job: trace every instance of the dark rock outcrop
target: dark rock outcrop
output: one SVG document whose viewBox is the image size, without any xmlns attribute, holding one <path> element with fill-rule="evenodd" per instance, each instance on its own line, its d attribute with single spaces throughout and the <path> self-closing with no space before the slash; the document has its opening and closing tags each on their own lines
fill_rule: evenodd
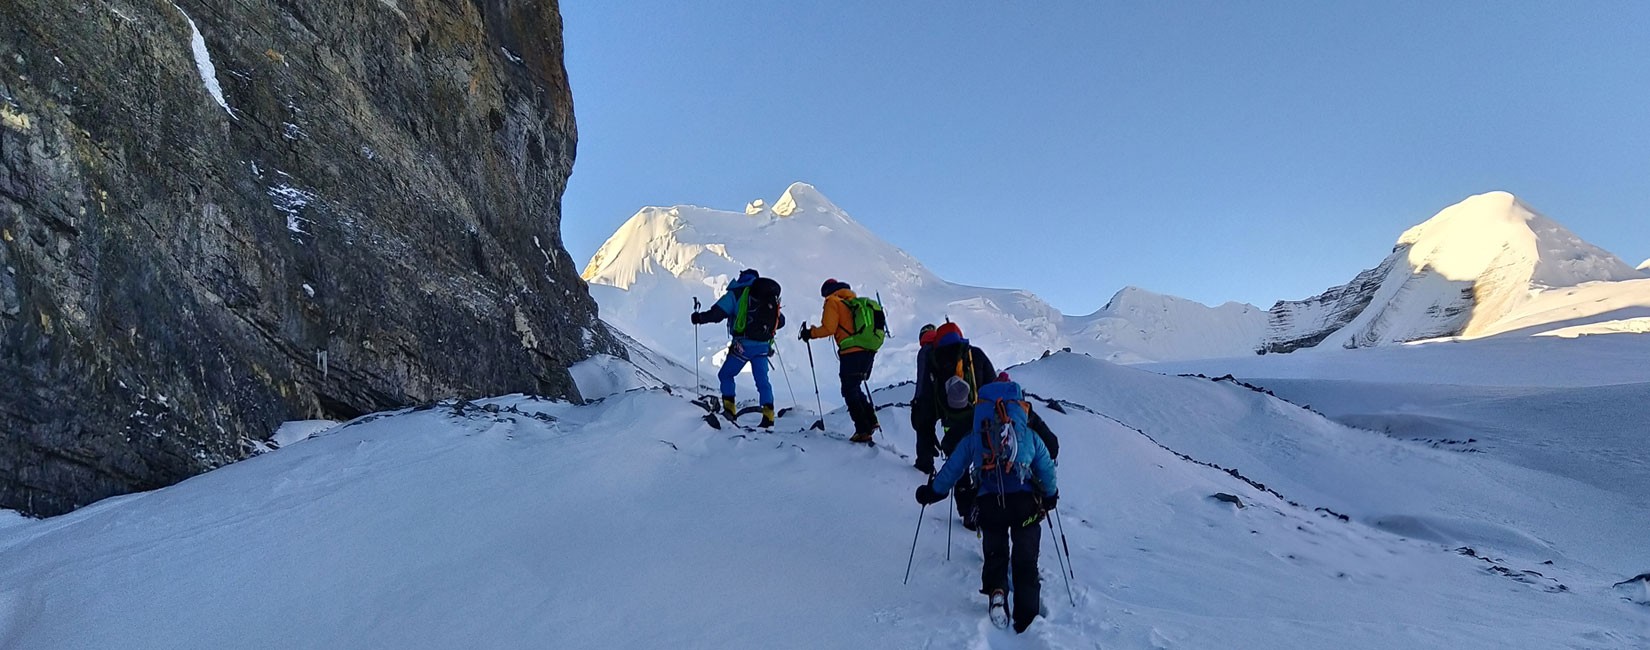
<svg viewBox="0 0 1650 650">
<path fill-rule="evenodd" d="M 1270 353 L 1285 353 L 1315 346 L 1336 332 L 1352 323 L 1369 305 L 1382 284 L 1391 274 L 1393 266 L 1401 261 L 1401 256 L 1395 252 L 1376 267 L 1360 272 L 1350 283 L 1332 288 L 1319 295 L 1299 301 L 1279 301 L 1271 308 L 1269 316 L 1269 334 L 1261 350 Z"/>
<path fill-rule="evenodd" d="M 576 134 L 555 0 L 248 0 L 222 4 L 193 0 L 10 0 L 0 4 L 0 399 L 0 506 L 54 515 L 106 496 L 162 486 L 240 458 L 285 419 L 338 418 L 448 397 L 515 392 L 577 397 L 567 366 L 595 351 L 624 354 L 596 319 L 596 308 L 560 240 L 560 200 L 573 161 Z"/>
</svg>

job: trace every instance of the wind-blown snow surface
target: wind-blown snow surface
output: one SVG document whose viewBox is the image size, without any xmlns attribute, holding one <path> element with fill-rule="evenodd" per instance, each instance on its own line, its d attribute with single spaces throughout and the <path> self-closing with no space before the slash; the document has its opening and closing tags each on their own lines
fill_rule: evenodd
<svg viewBox="0 0 1650 650">
<path fill-rule="evenodd" d="M 924 512 L 909 586 L 899 584 L 919 511 L 910 493 L 922 479 L 897 452 L 910 447 L 903 406 L 883 410 L 886 440 L 875 450 L 802 430 L 814 415 L 793 411 L 773 434 L 709 428 L 697 408 L 658 389 L 633 390 L 585 407 L 516 397 L 372 416 L 163 490 L 113 499 L 47 521 L 0 521 L 0 648 L 334 647 L 645 648 L 1142 648 L 1645 647 L 1647 613 L 1610 588 L 1616 562 L 1596 556 L 1637 536 L 1629 521 L 1588 522 L 1569 499 L 1592 496 L 1547 485 L 1491 458 L 1432 449 L 1337 425 L 1312 413 L 1228 383 L 1162 376 L 1063 353 L 1013 370 L 1033 391 L 1070 402 L 1036 407 L 1062 436 L 1061 511 L 1072 555 L 1076 606 L 1069 604 L 1050 535 L 1043 536 L 1044 597 L 1051 613 L 1022 638 L 989 627 L 977 592 L 978 541 L 958 527 L 946 562 L 946 503 Z M 1228 467 L 1277 491 L 1280 497 L 1187 457 Z M 876 393 L 881 405 L 910 397 L 905 386 Z M 1215 492 L 1236 495 L 1246 508 L 1211 500 Z M 833 431 L 848 425 L 840 411 L 825 418 Z M 1312 508 L 1326 506 L 1351 517 L 1346 522 Z"/>
<path fill-rule="evenodd" d="M 1495 471 L 1492 485 L 1537 507 L 1550 499 L 1551 515 L 1533 514 L 1549 523 L 1517 526 L 1543 541 L 1622 580 L 1643 572 L 1650 564 L 1650 550 L 1634 531 L 1650 530 L 1650 427 L 1650 336 L 1613 333 L 1566 340 L 1558 337 L 1511 337 L 1342 352 L 1194 361 L 1149 366 L 1161 371 L 1232 375 L 1299 404 L 1307 404 L 1337 421 L 1382 434 L 1397 441 L 1451 451 L 1519 468 L 1517 472 Z M 1436 489 L 1437 503 L 1446 508 L 1462 488 Z M 1518 522 L 1518 506 L 1496 510 L 1505 521 Z"/>
<path fill-rule="evenodd" d="M 1338 348 L 1366 347 L 1456 335 L 1479 337 L 1509 330 L 1499 323 L 1528 305 L 1541 290 L 1572 287 L 1592 282 L 1616 282 L 1644 277 L 1616 256 L 1586 242 L 1551 219 L 1537 213 L 1509 193 L 1493 192 L 1470 197 L 1403 233 L 1392 252 L 1379 266 L 1364 272 L 1348 284 L 1303 301 L 1282 301 L 1273 307 L 1267 349 L 1285 353 L 1305 347 Z"/>
<path fill-rule="evenodd" d="M 1066 347 L 1121 361 L 1164 360 L 1250 353 L 1265 326 L 1266 313 L 1252 306 L 1232 303 L 1215 308 L 1130 287 L 1119 292 L 1106 308 L 1085 317 L 1066 317 L 1030 292 L 965 286 L 946 282 L 902 250 L 883 241 L 808 184 L 795 183 L 772 206 L 755 200 L 741 213 L 690 206 L 644 208 L 628 220 L 594 255 L 583 274 L 607 321 L 650 347 L 689 362 L 700 358 L 709 370 L 723 358 L 727 339 L 722 324 L 702 328 L 697 346 L 692 346 L 693 326 L 686 320 L 696 296 L 706 308 L 743 268 L 756 268 L 785 286 L 785 311 L 791 324 L 779 337 L 783 365 L 794 374 L 807 372 L 806 351 L 792 337 L 803 321 L 818 325 L 821 309 L 817 288 L 827 277 L 847 281 L 862 295 L 881 298 L 894 336 L 880 352 L 874 381 L 885 382 L 909 376 L 917 348 L 916 331 L 925 322 L 957 321 L 970 338 L 986 346 L 997 362 L 1018 362 Z M 834 374 L 833 348 L 821 341 L 814 352 L 826 377 Z"/>
</svg>

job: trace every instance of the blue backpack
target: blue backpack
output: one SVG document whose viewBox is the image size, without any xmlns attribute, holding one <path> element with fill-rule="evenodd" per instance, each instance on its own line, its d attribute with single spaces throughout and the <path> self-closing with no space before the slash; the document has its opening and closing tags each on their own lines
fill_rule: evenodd
<svg viewBox="0 0 1650 650">
<path fill-rule="evenodd" d="M 982 493 L 1010 493 L 1030 490 L 1032 477 L 1031 465 L 1035 457 L 1037 442 L 1028 424 L 1030 405 L 1025 399 L 1023 391 L 1017 383 L 1000 381 L 981 386 L 978 391 L 978 400 L 974 408 L 974 428 L 979 433 L 984 456 L 979 468 Z"/>
</svg>

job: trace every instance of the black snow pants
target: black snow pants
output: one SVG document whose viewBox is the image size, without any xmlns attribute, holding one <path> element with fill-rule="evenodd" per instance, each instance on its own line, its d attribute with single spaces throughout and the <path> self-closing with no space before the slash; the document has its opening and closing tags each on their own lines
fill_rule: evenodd
<svg viewBox="0 0 1650 650">
<path fill-rule="evenodd" d="M 841 383 L 841 393 L 854 425 L 856 434 L 867 432 L 875 428 L 877 424 L 877 417 L 869 397 L 863 389 L 863 383 L 869 380 L 873 368 L 875 352 L 869 351 L 858 351 L 839 355 L 839 379 Z"/>
<path fill-rule="evenodd" d="M 988 594 L 999 589 L 1007 590 L 1009 573 L 1012 568 L 1012 619 L 1021 630 L 1037 616 L 1040 608 L 1040 584 L 1038 565 L 1042 518 L 1034 497 L 1029 491 L 1004 495 L 984 494 L 978 495 L 979 520 L 983 549 L 982 592 Z"/>
<path fill-rule="evenodd" d="M 966 524 L 974 524 L 977 520 L 977 515 L 974 511 L 976 494 L 979 486 L 973 472 L 967 472 L 957 483 L 952 494 L 956 504 L 958 514 Z M 947 456 L 951 455 L 963 437 L 972 431 L 970 419 L 971 410 L 946 415 L 942 420 L 945 435 L 939 444 L 940 451 Z M 969 525 L 969 529 L 977 529 L 977 525 Z"/>
</svg>

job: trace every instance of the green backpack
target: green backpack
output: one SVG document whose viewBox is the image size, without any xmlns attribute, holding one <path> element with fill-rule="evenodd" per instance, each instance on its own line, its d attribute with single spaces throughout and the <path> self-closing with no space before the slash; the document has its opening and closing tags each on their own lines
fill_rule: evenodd
<svg viewBox="0 0 1650 650">
<path fill-rule="evenodd" d="M 843 339 L 839 344 L 839 349 L 859 348 L 873 352 L 879 350 L 883 344 L 887 335 L 887 325 L 883 309 L 879 302 L 869 298 L 857 297 L 843 301 L 853 316 L 853 334 Z"/>
</svg>

